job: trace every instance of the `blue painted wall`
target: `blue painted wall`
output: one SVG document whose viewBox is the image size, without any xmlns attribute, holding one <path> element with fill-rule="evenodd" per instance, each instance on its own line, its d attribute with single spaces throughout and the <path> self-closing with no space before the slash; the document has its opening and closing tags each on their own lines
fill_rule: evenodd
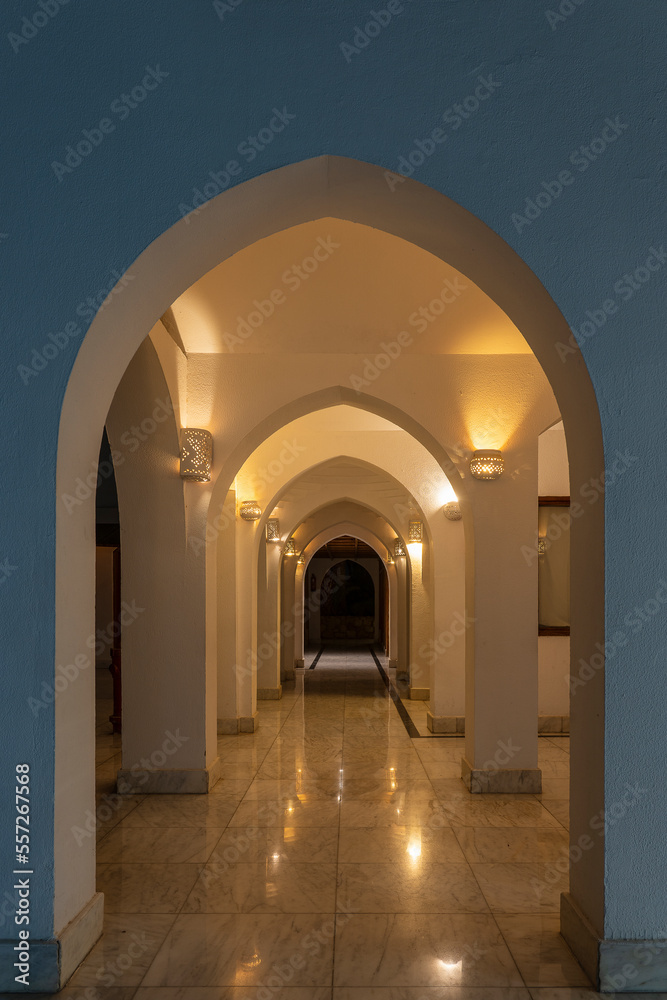
<svg viewBox="0 0 667 1000">
<path fill-rule="evenodd" d="M 14 734 L 10 763 L 33 759 L 44 796 L 36 810 L 35 851 L 50 854 L 53 723 L 43 711 L 36 722 L 25 703 L 53 673 L 53 573 L 55 451 L 60 406 L 78 345 L 90 321 L 84 300 L 111 285 L 151 241 L 180 218 L 182 205 L 231 159 L 240 163 L 234 184 L 288 163 L 330 152 L 395 168 L 439 127 L 445 137 L 412 175 L 460 203 L 505 238 L 536 273 L 576 329 L 608 299 L 618 308 L 582 347 L 599 399 L 608 459 L 627 450 L 639 460 L 607 491 L 608 627 L 633 633 L 623 653 L 627 683 L 610 674 L 607 726 L 623 734 L 610 751 L 609 801 L 640 773 L 654 775 L 658 733 L 664 742 L 666 617 L 662 609 L 635 631 L 622 620 L 656 593 L 665 570 L 665 302 L 667 261 L 634 288 L 624 280 L 665 240 L 665 48 L 667 7 L 662 0 L 565 0 L 559 21 L 538 0 L 410 0 L 356 52 L 354 31 L 388 6 L 384 1 L 304 2 L 281 0 L 94 2 L 47 0 L 5 1 L 0 12 L 3 90 L 3 180 L 0 219 L 2 272 L 0 600 L 3 691 L 0 725 Z M 610 875 L 611 899 L 635 899 L 636 915 L 617 913 L 616 928 L 629 936 L 661 925 L 667 863 L 656 845 L 650 878 L 621 824 L 610 830 L 610 847 L 627 865 Z M 564 170 L 572 178 L 529 224 L 511 218 Z M 295 117 L 253 159 L 237 147 L 269 124 L 277 109 Z M 38 374 L 20 372 L 69 322 L 70 340 Z M 56 165 L 104 119 L 107 133 L 92 134 L 97 144 L 66 172 Z M 648 823 L 665 814 L 664 784 L 637 808 Z M 479 88 L 481 76 L 492 93 L 464 118 L 451 108 Z M 645 729 L 624 728 L 623 713 L 642 712 L 647 690 L 654 691 Z M 122 96 L 141 84 L 150 67 L 154 73 L 144 100 L 124 105 Z M 32 933 L 48 935 L 50 916 L 46 909 Z M 0 789 L 3 816 L 10 791 L 4 769 Z M 12 849 L 3 823 L 0 852 L 9 858 Z M 589 154 L 580 150 L 602 135 Z"/>
</svg>

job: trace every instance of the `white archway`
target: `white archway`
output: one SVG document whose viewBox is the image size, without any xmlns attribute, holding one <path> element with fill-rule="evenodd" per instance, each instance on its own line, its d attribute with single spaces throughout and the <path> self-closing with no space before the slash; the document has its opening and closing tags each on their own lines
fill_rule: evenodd
<svg viewBox="0 0 667 1000">
<path fill-rule="evenodd" d="M 596 399 L 581 354 L 571 357 L 567 367 L 560 364 L 553 345 L 569 339 L 568 325 L 537 278 L 512 250 L 483 224 L 449 199 L 415 182 L 405 181 L 398 197 L 388 190 L 381 168 L 333 157 L 324 157 L 278 170 L 243 184 L 210 202 L 198 225 L 189 228 L 185 219 L 163 234 L 131 265 L 135 281 L 97 315 L 84 339 L 71 374 L 63 404 L 58 441 L 57 496 L 96 462 L 103 425 L 114 393 L 129 362 L 150 329 L 178 294 L 227 256 L 267 234 L 307 219 L 335 215 L 389 231 L 448 261 L 493 298 L 519 328 L 534 351 L 555 392 L 568 434 L 573 492 L 579 490 L 593 472 L 605 467 Z M 91 681 L 83 677 L 56 701 L 55 902 L 55 933 L 83 909 L 94 894 L 94 845 L 77 846 L 68 835 L 72 816 L 81 816 L 92 804 L 92 789 L 77 767 L 81 754 L 91 747 Z M 70 519 L 58 506 L 56 525 L 56 616 L 55 663 L 72 662 L 93 630 L 93 504 L 87 503 Z M 604 597 L 603 504 L 599 504 L 572 525 L 573 551 L 572 658 L 577 663 L 604 635 Z M 578 694 L 572 714 L 573 767 L 577 775 L 572 804 L 573 836 L 584 830 L 589 812 L 603 807 L 604 688 L 602 672 Z M 604 847 L 601 839 L 573 873 L 573 895 L 586 901 L 586 911 L 597 925 L 602 927 Z M 229 434 L 228 450 L 221 456 L 224 468 L 235 466 L 252 441 L 262 439 L 266 417 L 260 413 L 254 432 Z M 198 743 L 199 766 L 205 770 L 215 734 L 214 715 L 208 717 L 206 735 Z M 205 512 L 211 495 L 207 489 L 185 487 L 188 507 Z M 347 391 L 335 386 L 330 391 L 332 400 L 356 402 Z M 477 549 L 494 544 L 493 536 L 476 535 Z M 413 415 L 403 420 L 419 425 Z M 434 439 L 435 454 L 443 449 Z"/>
</svg>

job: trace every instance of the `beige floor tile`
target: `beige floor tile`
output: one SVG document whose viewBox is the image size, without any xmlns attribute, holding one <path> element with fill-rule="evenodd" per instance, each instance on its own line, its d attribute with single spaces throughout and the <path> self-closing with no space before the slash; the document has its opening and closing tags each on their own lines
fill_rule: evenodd
<svg viewBox="0 0 667 1000">
<path fill-rule="evenodd" d="M 550 986 L 591 987 L 590 982 L 560 934 L 560 919 L 558 914 L 540 915 L 497 915 L 496 920 L 527 986 Z"/>
<path fill-rule="evenodd" d="M 563 799 L 555 799 L 550 797 L 542 796 L 541 799 L 542 804 L 566 830 L 569 830 L 569 798 Z"/>
<path fill-rule="evenodd" d="M 493 913 L 558 913 L 560 909 L 560 895 L 568 890 L 568 876 L 560 872 L 554 863 L 535 862 L 531 863 L 505 863 L 471 864 L 473 872 Z"/>
<path fill-rule="evenodd" d="M 98 845 L 97 854 L 98 863 L 120 862 L 127 863 L 205 863 L 219 840 L 223 829 L 209 827 L 200 829 L 176 827 L 129 827 L 121 823 L 109 833 Z"/>
<path fill-rule="evenodd" d="M 523 986 L 521 977 L 493 919 L 487 915 L 440 915 L 437 920 L 427 914 L 396 914 L 390 915 L 361 914 L 340 917 L 336 933 L 334 987 L 372 987 L 497 986 Z"/>
<path fill-rule="evenodd" d="M 229 827 L 221 836 L 209 860 L 211 864 L 233 864 L 239 862 L 267 862 L 276 860 L 312 864 L 326 864 L 336 862 L 338 839 L 338 827 L 305 827 L 257 827 L 253 828 Z"/>
<path fill-rule="evenodd" d="M 371 864 L 403 864 L 406 859 L 419 858 L 424 863 L 463 863 L 465 858 L 453 831 L 448 828 L 433 829 L 426 827 L 382 826 L 368 828 L 341 828 L 339 837 L 338 860 L 340 864 L 348 863 Z"/>
<path fill-rule="evenodd" d="M 134 864 L 112 863 L 99 866 L 97 877 L 97 890 L 104 893 L 105 913 L 177 913 L 180 909 L 192 888 L 202 866 L 194 864 Z"/>
<path fill-rule="evenodd" d="M 315 865 L 304 863 L 295 863 L 269 858 L 262 863 L 243 862 L 236 864 L 209 864 L 203 869 L 182 909 L 182 913 L 317 913 L 334 912 L 336 897 L 336 863 Z"/>
<path fill-rule="evenodd" d="M 453 823 L 452 827 L 467 860 L 472 863 L 491 863 L 556 861 L 568 854 L 568 839 L 566 831 L 557 828 L 493 827 L 460 827 Z"/>
<path fill-rule="evenodd" d="M 138 807 L 123 820 L 124 825 L 134 827 L 138 826 L 169 827 L 178 826 L 196 828 L 208 826 L 221 829 L 225 828 L 237 809 L 237 804 L 228 802 L 223 795 L 184 795 L 147 795 Z"/>
<path fill-rule="evenodd" d="M 311 799 L 305 802 L 296 797 L 288 799 L 274 799 L 267 801 L 243 801 L 229 822 L 229 827 L 251 827 L 272 826 L 295 827 L 329 827 L 338 825 L 339 813 L 339 804 L 337 800 Z"/>
<path fill-rule="evenodd" d="M 236 914 L 185 914 L 178 916 L 143 982 L 143 986 L 261 986 L 272 975 L 273 965 L 283 969 L 290 986 L 331 986 L 334 918 L 327 914 Z"/>
<path fill-rule="evenodd" d="M 141 981 L 174 922 L 175 917 L 171 914 L 142 913 L 122 914 L 105 913 L 104 932 L 100 940 L 86 957 L 67 985 L 71 988 L 76 987 L 78 1000 L 85 996 L 85 987 L 112 987 L 121 988 L 136 987 Z"/>
<path fill-rule="evenodd" d="M 343 900 L 346 909 L 362 913 L 471 913 L 488 912 L 488 907 L 468 864 L 442 864 L 422 862 L 420 857 L 406 854 L 400 863 L 339 864 L 339 899 Z"/>
</svg>

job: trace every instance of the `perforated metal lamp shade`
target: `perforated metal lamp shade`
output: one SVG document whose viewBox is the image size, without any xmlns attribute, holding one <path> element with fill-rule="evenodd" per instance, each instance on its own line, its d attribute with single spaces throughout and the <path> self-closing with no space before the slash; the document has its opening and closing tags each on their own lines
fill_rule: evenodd
<svg viewBox="0 0 667 1000">
<path fill-rule="evenodd" d="M 504 469 L 504 460 L 502 454 L 499 450 L 493 450 L 489 449 L 475 451 L 470 462 L 470 471 L 474 478 L 485 480 L 492 480 L 498 478 L 502 473 Z"/>
<path fill-rule="evenodd" d="M 254 500 L 248 500 L 242 502 L 239 509 L 239 514 L 241 518 L 247 521 L 253 521 L 257 520 L 261 517 L 262 511 L 260 505 Z"/>
<path fill-rule="evenodd" d="M 418 520 L 408 522 L 409 526 L 408 543 L 420 543 L 423 541 L 422 534 L 422 522 Z"/>
<path fill-rule="evenodd" d="M 396 538 L 394 542 L 394 554 L 395 558 L 404 556 L 406 555 L 406 551 L 402 541 L 400 538 Z"/>
<path fill-rule="evenodd" d="M 195 428 L 182 428 L 180 439 L 181 452 L 180 459 L 180 475 L 183 479 L 196 482 L 209 482 L 211 477 L 213 442 L 211 433 L 205 429 Z"/>
<path fill-rule="evenodd" d="M 292 556 L 296 555 L 296 545 L 294 539 L 291 538 L 287 540 L 283 549 L 283 554 L 287 556 Z"/>
<path fill-rule="evenodd" d="M 444 506 L 443 510 L 446 518 L 452 521 L 462 520 L 462 514 L 460 504 L 456 501 L 451 501 Z"/>
<path fill-rule="evenodd" d="M 280 542 L 280 533 L 279 518 L 269 518 L 266 523 L 266 540 L 270 542 Z"/>
</svg>

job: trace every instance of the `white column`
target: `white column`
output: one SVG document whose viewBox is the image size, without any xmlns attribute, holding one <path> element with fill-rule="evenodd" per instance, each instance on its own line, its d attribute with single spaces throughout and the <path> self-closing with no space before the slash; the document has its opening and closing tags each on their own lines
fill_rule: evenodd
<svg viewBox="0 0 667 1000">
<path fill-rule="evenodd" d="M 472 792 L 540 792 L 542 775 L 537 766 L 537 560 L 527 560 L 525 550 L 535 545 L 537 525 L 537 444 L 535 439 L 518 450 L 504 453 L 506 472 L 497 480 L 482 481 L 469 477 L 469 496 L 474 524 L 474 545 L 467 544 L 468 587 L 474 587 L 474 610 L 469 600 L 466 614 L 474 614 L 474 625 L 467 630 L 468 645 L 466 671 L 466 751 L 461 773 Z"/>
</svg>

